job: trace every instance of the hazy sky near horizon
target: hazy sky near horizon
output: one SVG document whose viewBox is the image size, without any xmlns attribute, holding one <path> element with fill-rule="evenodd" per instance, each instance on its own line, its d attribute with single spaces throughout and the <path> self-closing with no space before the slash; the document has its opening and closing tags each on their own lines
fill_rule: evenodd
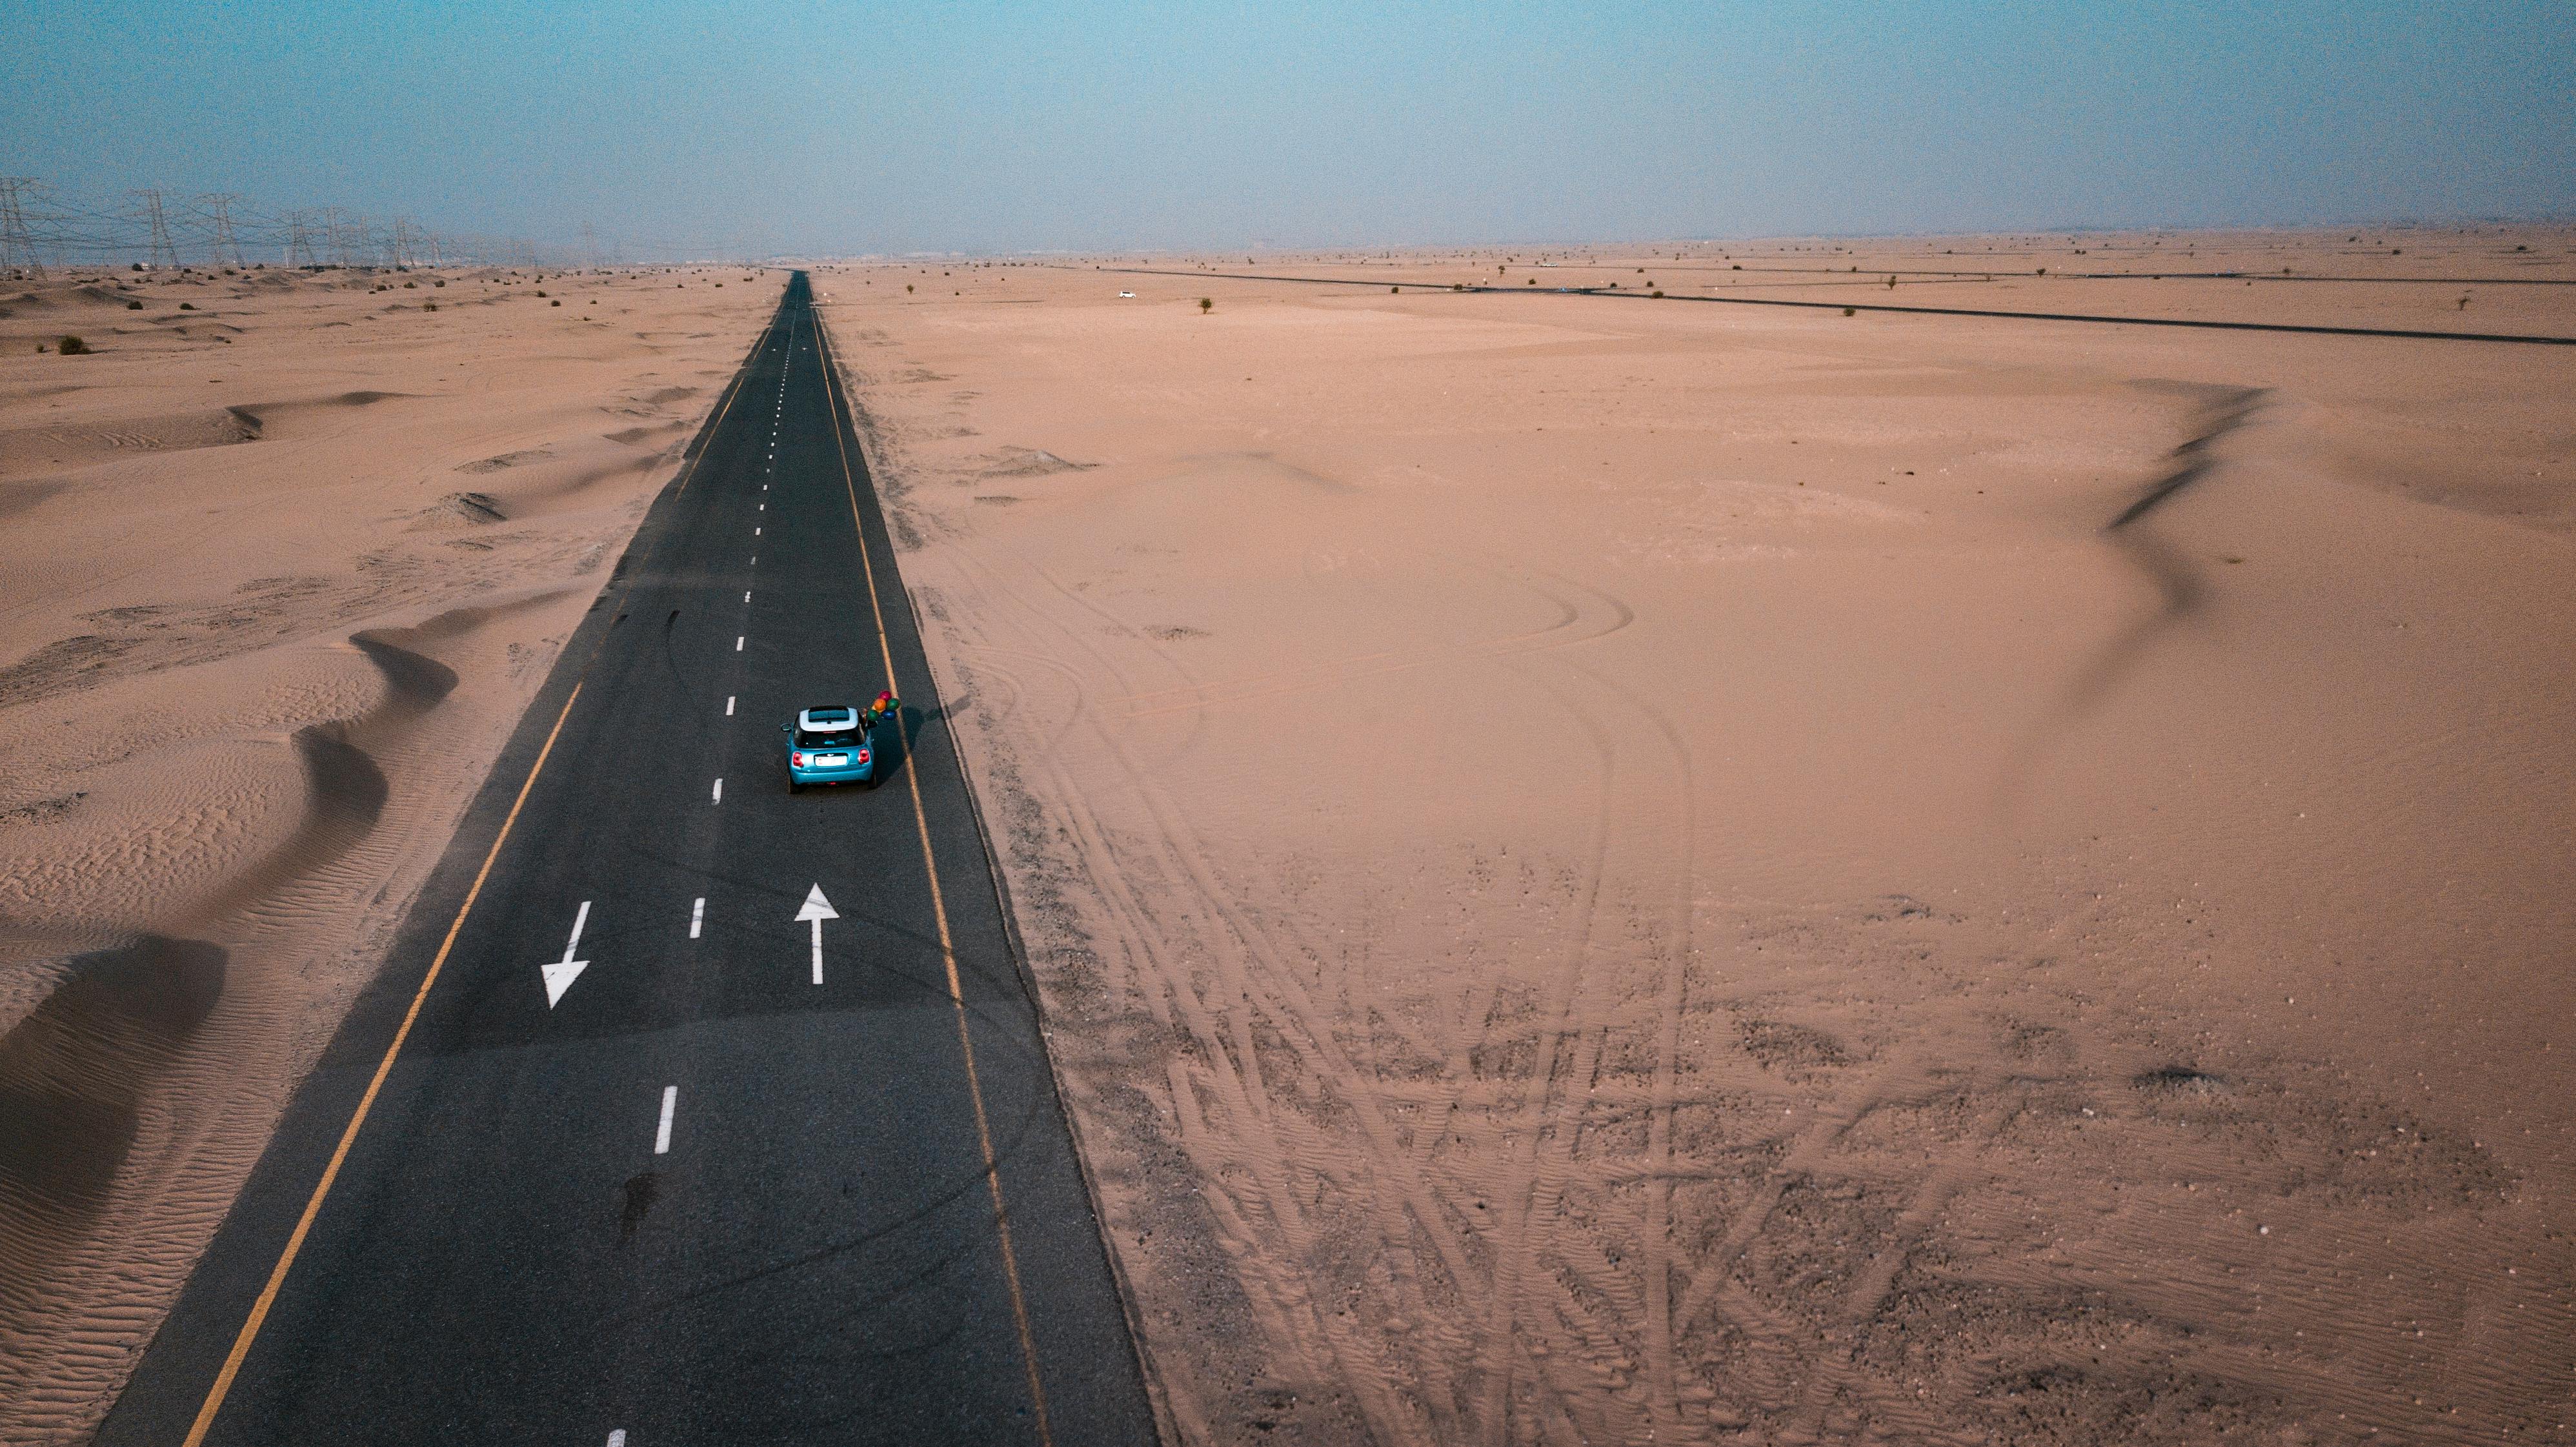
<svg viewBox="0 0 2576 1447">
<path fill-rule="evenodd" d="M 1171 249 L 2517 217 L 2576 215 L 2576 3 L 2413 4 L 1727 3 L 1624 5 L 1135 3 L 1103 5 L 728 3 L 583 5 L 297 0 L 188 4 L 26 0 L 0 8 L 0 170 L 100 199 L 140 186 L 243 193 L 259 209 L 331 204 L 453 231 L 571 240 L 587 222 L 634 254 Z"/>
</svg>

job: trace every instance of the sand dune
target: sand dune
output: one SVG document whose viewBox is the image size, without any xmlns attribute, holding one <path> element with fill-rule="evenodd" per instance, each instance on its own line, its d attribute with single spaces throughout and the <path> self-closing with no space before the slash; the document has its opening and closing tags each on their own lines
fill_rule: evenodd
<svg viewBox="0 0 2576 1447">
<path fill-rule="evenodd" d="M 1777 243 L 1573 251 L 1133 260 L 1181 276 L 955 263 L 832 270 L 819 277 L 1051 1020 L 1051 1038 L 1160 1393 L 1187 1441 L 2497 1441 L 2556 1435 L 2576 1392 L 2571 1140 L 2576 726 L 2576 351 L 1451 293 L 1461 281 L 1908 299 L 2042 310 L 2576 334 L 2576 237 L 2544 232 Z M 1367 288 L 1213 279 L 1214 271 L 1368 279 Z"/>
<path fill-rule="evenodd" d="M 528 698 L 775 302 L 781 274 L 604 275 L 123 272 L 0 296 L 0 779 L 0 1438 L 78 1441 L 105 1406 L 226 1210 L 290 1090 L 332 1032 Z M 95 356 L 38 352 L 66 331 L 85 337 Z"/>
</svg>

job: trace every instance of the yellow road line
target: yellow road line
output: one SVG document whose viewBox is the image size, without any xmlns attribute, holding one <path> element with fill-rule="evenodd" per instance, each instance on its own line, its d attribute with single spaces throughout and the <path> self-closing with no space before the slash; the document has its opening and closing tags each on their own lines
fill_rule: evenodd
<svg viewBox="0 0 2576 1447">
<path fill-rule="evenodd" d="M 996 1223 L 1006 1280 L 1034 1407 L 1034 1421 L 1039 1441 L 1052 1445 L 1052 1435 L 1001 1184 L 964 1004 L 955 952 L 919 784 L 918 768 L 912 765 L 912 737 L 906 733 L 906 776 L 928 877 L 948 988 L 951 996 Z M 895 675 L 881 601 L 866 544 L 865 526 L 858 506 L 846 448 L 841 439 L 840 410 L 818 312 L 814 315 L 817 347 L 836 450 L 839 455 L 889 688 L 893 688 Z"/>
<path fill-rule="evenodd" d="M 463 926 L 583 684 L 576 682 L 410 1005 L 342 1135 L 328 1163 L 185 1438 L 183 1447 L 198 1447 L 208 1431 L 265 1320 L 357 1136 Z"/>
<path fill-rule="evenodd" d="M 339 1140 L 334 1151 L 205 1398 L 182 1447 L 200 1447 L 263 1326 L 313 1224 L 462 929 L 586 681 L 587 670 L 608 636 L 604 630 L 565 702 L 407 1010 Z M 737 385 L 708 429 L 710 447 L 715 432 L 744 388 Z M 634 586 L 631 579 L 620 595 L 620 608 Z M 679 486 L 684 490 L 697 471 L 695 464 Z"/>
</svg>

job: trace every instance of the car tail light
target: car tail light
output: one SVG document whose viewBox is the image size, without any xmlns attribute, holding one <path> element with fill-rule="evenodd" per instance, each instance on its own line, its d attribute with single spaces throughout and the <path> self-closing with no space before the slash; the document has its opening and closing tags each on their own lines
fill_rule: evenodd
<svg viewBox="0 0 2576 1447">
<path fill-rule="evenodd" d="M 870 751 L 863 748 L 855 752 L 855 763 L 864 764 L 869 762 L 871 755 Z"/>
<path fill-rule="evenodd" d="M 791 754 L 791 764 L 798 767 L 804 766 L 806 761 L 804 752 L 794 750 Z"/>
</svg>

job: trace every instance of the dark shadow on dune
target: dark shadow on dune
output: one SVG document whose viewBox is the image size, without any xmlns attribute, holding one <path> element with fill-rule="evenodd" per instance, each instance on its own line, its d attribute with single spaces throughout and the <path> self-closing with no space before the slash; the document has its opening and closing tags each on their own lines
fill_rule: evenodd
<svg viewBox="0 0 2576 1447">
<path fill-rule="evenodd" d="M 31 509 L 49 497 L 63 490 L 64 484 L 50 481 L 0 483 L 0 520 Z"/>
<path fill-rule="evenodd" d="M 76 957 L 54 991 L 0 1040 L 0 1305 L 13 1315 L 38 1299 L 55 1262 L 92 1229 L 136 1140 L 141 1102 L 215 1008 L 226 983 L 227 953 L 211 943 L 146 935 L 129 944 Z"/>
<path fill-rule="evenodd" d="M 2108 696 L 2157 640 L 2201 610 L 2208 594 L 2204 570 L 2187 554 L 2140 525 L 2182 492 L 2207 478 L 2218 465 L 2217 447 L 2259 413 L 2267 393 L 2262 389 L 2144 381 L 2142 388 L 2199 399 L 2194 433 L 2170 453 L 2171 466 L 2102 527 L 2103 537 L 2135 563 L 2157 589 L 2158 606 L 2108 639 L 2073 676 L 2061 700 L 2012 754 L 1998 797 L 2008 817 L 2056 739 Z"/>
<path fill-rule="evenodd" d="M 2199 433 L 2172 450 L 2175 469 L 2149 486 L 2134 502 L 2106 525 L 2106 531 L 2117 533 L 2187 486 L 2201 479 L 2215 464 L 2213 448 L 2220 439 L 2244 425 L 2258 409 L 2266 393 L 2261 389 L 2152 382 L 2138 384 L 2150 390 L 2196 396 L 2203 400 Z"/>
<path fill-rule="evenodd" d="M 36 1304 L 64 1261 L 94 1229 L 121 1179 L 130 1173 L 144 1102 L 186 1053 L 227 986 L 228 953 L 212 943 L 146 934 L 127 945 L 76 957 L 55 990 L 0 1041 L 0 1323 Z M 391 791 L 376 757 L 459 686 L 457 672 L 419 649 L 468 632 L 492 618 L 554 601 L 557 592 L 490 607 L 453 610 L 411 628 L 360 632 L 350 639 L 386 680 L 384 699 L 359 717 L 303 728 L 293 736 L 307 779 L 308 805 L 293 837 L 192 912 L 191 921 L 202 925 L 232 915 L 345 855 L 377 827 Z"/>
<path fill-rule="evenodd" d="M 542 481 L 515 484 L 491 483 L 513 516 L 542 514 L 544 504 L 566 501 L 603 482 L 618 478 L 648 473 L 660 464 L 660 454 L 653 453 L 624 458 L 570 472 Z"/>
<path fill-rule="evenodd" d="M 201 925 L 229 916 L 272 894 L 289 881 L 329 865 L 365 838 L 374 829 L 390 793 L 387 779 L 371 754 L 352 739 L 364 724 L 332 723 L 300 728 L 292 738 L 306 771 L 308 790 L 306 811 L 293 836 L 262 860 L 233 879 L 189 915 L 190 922 Z"/>
<path fill-rule="evenodd" d="M 2262 389 L 2206 387 L 2158 383 L 2153 389 L 2196 394 L 2203 399 L 2195 434 L 2172 451 L 2173 469 L 2152 483 L 2103 528 L 2107 538 L 2126 553 L 2157 586 L 2161 607 L 2112 638 L 2077 676 L 2063 711 L 2071 715 L 2097 703 L 2158 637 L 2200 609 L 2206 597 L 2206 582 L 2201 569 L 2184 553 L 2135 525 L 2187 488 L 2205 479 L 2218 463 L 2214 451 L 2220 442 L 2244 426 L 2263 404 Z"/>
<path fill-rule="evenodd" d="M 307 815 L 287 842 L 236 878 L 188 917 L 203 926 L 251 905 L 296 878 L 331 864 L 372 832 L 390 795 L 390 785 L 378 761 L 408 727 L 437 706 L 460 684 L 458 673 L 419 649 L 469 632 L 496 617 L 547 604 L 560 595 L 559 590 L 491 607 L 450 610 L 409 628 L 361 631 L 349 639 L 378 669 L 386 682 L 385 699 L 358 717 L 305 727 L 293 736 L 308 779 Z"/>
<path fill-rule="evenodd" d="M 457 685 L 460 677 L 443 663 L 391 641 L 393 637 L 418 630 L 381 631 L 371 630 L 352 635 L 349 641 L 367 655 L 383 674 L 388 686 L 387 702 L 351 726 L 373 728 L 415 717 L 444 699 Z"/>
<path fill-rule="evenodd" d="M 245 427 L 253 438 L 264 435 L 265 429 L 282 419 L 298 413 L 322 410 L 365 407 L 381 401 L 400 399 L 412 394 L 365 390 L 354 390 L 330 396 L 229 406 L 226 410 Z M 346 325 L 346 323 L 329 323 L 325 325 Z"/>
<path fill-rule="evenodd" d="M 293 837 L 229 882 L 189 915 L 192 922 L 201 925 L 228 916 L 266 897 L 291 880 L 329 865 L 372 832 L 391 793 L 388 781 L 371 751 L 390 731 L 426 713 L 455 688 L 459 676 L 438 661 L 389 642 L 384 634 L 366 631 L 350 639 L 383 672 L 387 685 L 386 700 L 358 718 L 304 727 L 292 737 L 307 774 L 307 807 Z"/>
</svg>

